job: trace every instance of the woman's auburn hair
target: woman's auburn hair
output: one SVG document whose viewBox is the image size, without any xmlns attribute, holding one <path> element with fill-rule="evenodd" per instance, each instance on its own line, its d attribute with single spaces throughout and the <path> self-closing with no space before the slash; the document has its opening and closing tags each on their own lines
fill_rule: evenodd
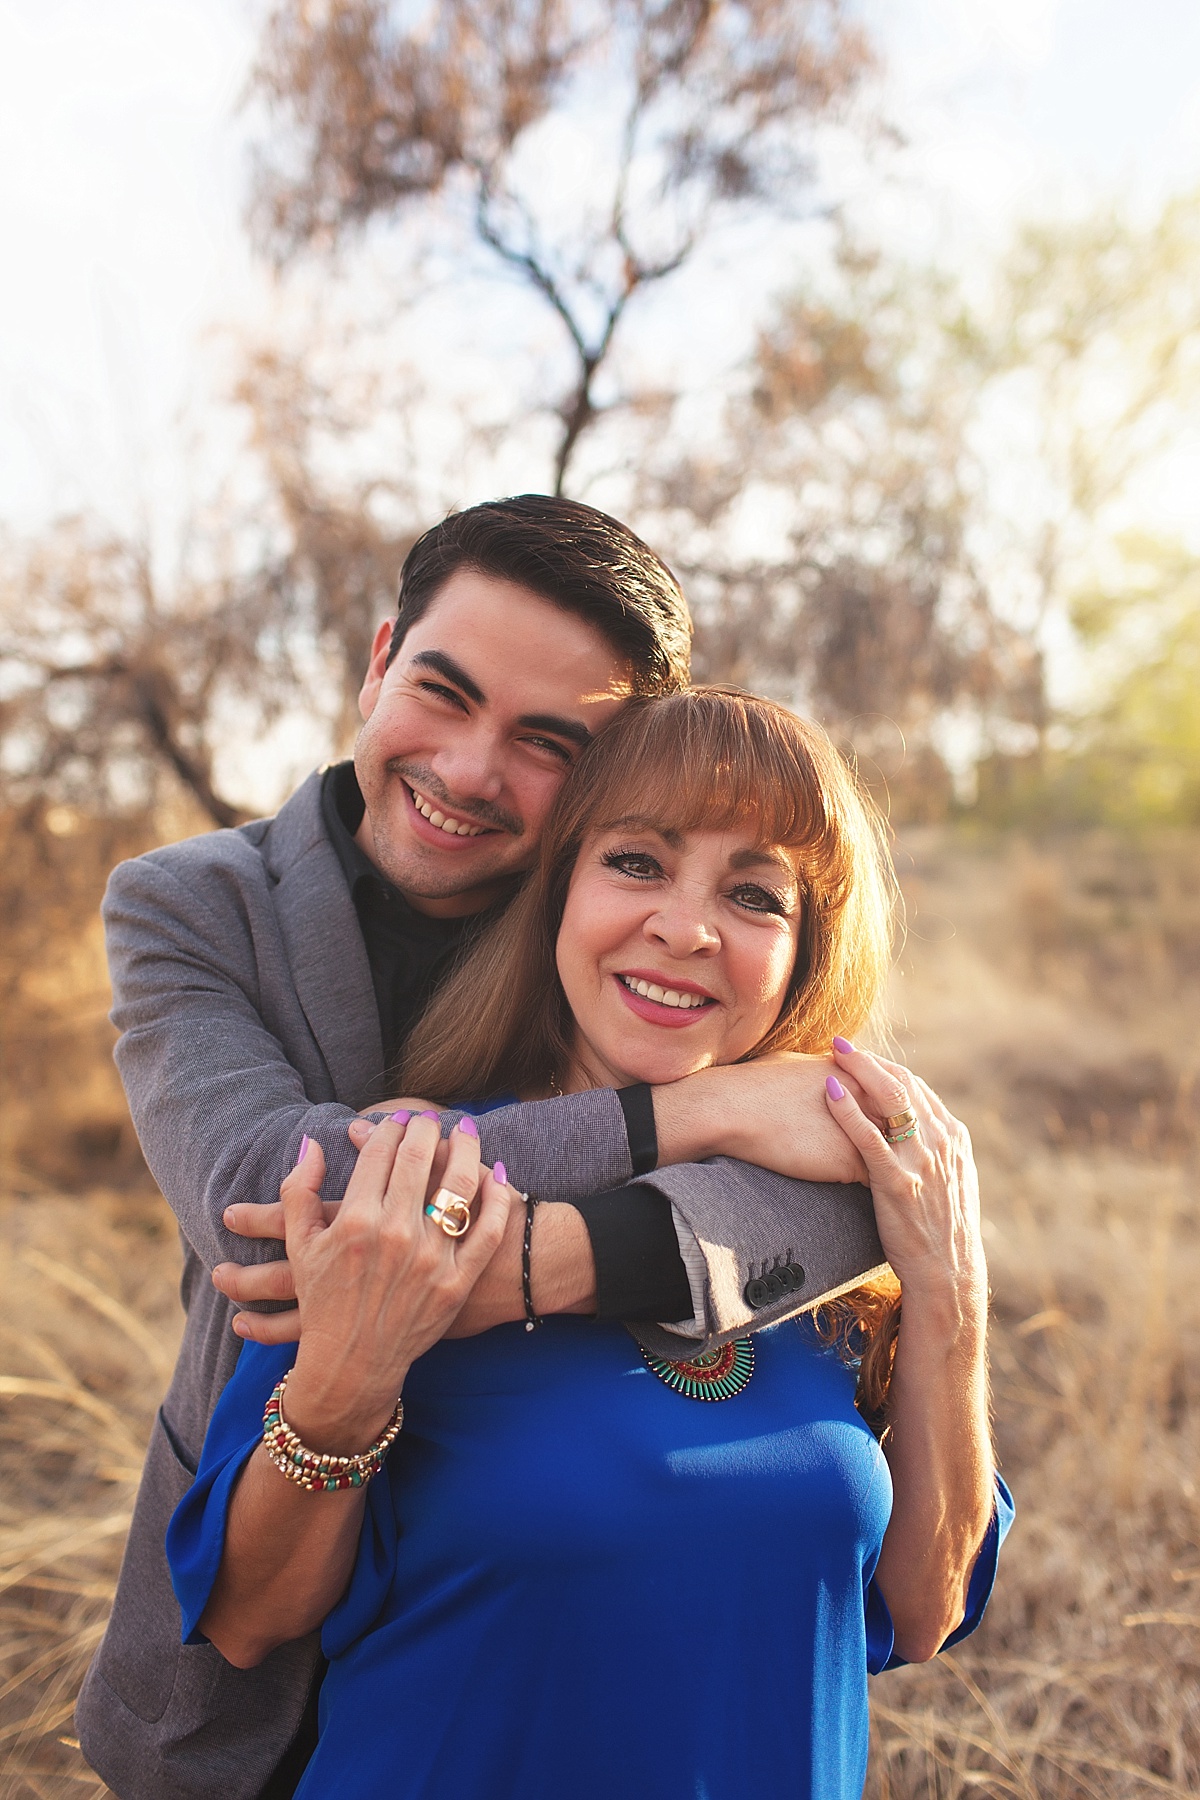
<svg viewBox="0 0 1200 1800">
<path fill-rule="evenodd" d="M 550 812 L 535 867 L 504 913 L 490 925 L 435 996 L 407 1042 L 399 1071 L 400 1091 L 479 1101 L 507 1091 L 544 1091 L 573 1058 L 573 1024 L 556 970 L 556 944 L 572 874 L 587 837 L 628 820 L 672 832 L 751 828 L 758 844 L 788 850 L 799 876 L 802 906 L 796 964 L 776 1021 L 743 1062 L 777 1051 L 829 1053 L 833 1034 L 859 1034 L 875 1015 L 891 960 L 897 893 L 881 817 L 823 730 L 776 703 L 727 686 L 709 685 L 655 698 L 632 698 L 579 757 Z M 882 1413 L 898 1327 L 899 1286 L 890 1276 L 817 1309 L 818 1329 L 860 1363 L 859 1404 L 869 1418 Z"/>
</svg>

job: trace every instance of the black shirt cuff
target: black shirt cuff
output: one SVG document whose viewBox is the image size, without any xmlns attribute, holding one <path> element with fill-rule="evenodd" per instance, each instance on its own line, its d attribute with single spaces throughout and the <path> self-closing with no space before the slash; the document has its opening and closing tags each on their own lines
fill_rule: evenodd
<svg viewBox="0 0 1200 1800">
<path fill-rule="evenodd" d="M 629 1146 L 633 1175 L 646 1174 L 657 1167 L 659 1153 L 652 1090 L 649 1085 L 642 1083 L 617 1090 L 617 1097 L 623 1112 Z"/>
<path fill-rule="evenodd" d="M 693 1318 L 693 1303 L 690 1285 L 679 1247 L 669 1201 L 650 1187 L 635 1186 L 591 1196 L 572 1202 L 582 1215 L 591 1240 L 596 1270 L 596 1317 L 606 1319 L 676 1322 Z"/>
</svg>

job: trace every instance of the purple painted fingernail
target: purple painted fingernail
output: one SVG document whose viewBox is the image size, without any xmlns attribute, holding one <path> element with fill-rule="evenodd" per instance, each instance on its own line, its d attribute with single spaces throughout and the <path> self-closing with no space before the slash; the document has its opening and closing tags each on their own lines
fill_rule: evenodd
<svg viewBox="0 0 1200 1800">
<path fill-rule="evenodd" d="M 399 1109 L 391 1114 L 390 1118 L 394 1121 L 403 1125 L 408 1123 L 412 1116 L 410 1111 L 403 1109 Z"/>
<path fill-rule="evenodd" d="M 307 1134 L 303 1134 L 295 1166 L 299 1166 L 304 1160 L 308 1151 L 310 1140 Z"/>
<path fill-rule="evenodd" d="M 841 1054 L 849 1054 L 854 1052 L 854 1045 L 846 1039 L 840 1036 L 834 1036 L 832 1040 L 833 1048 Z"/>
<path fill-rule="evenodd" d="M 836 1101 L 842 1100 L 845 1096 L 845 1090 L 835 1076 L 830 1075 L 826 1079 L 826 1089 L 829 1096 Z"/>
<path fill-rule="evenodd" d="M 440 1115 L 434 1109 L 426 1109 L 421 1112 L 419 1116 L 423 1118 L 439 1121 Z"/>
<path fill-rule="evenodd" d="M 468 1115 L 464 1115 L 460 1120 L 457 1127 L 458 1131 L 469 1138 L 478 1138 L 478 1131 L 474 1119 Z"/>
<path fill-rule="evenodd" d="M 497 1161 L 494 1166 L 494 1178 L 497 1183 L 501 1185 L 507 1185 L 507 1174 L 505 1166 L 503 1162 Z"/>
</svg>

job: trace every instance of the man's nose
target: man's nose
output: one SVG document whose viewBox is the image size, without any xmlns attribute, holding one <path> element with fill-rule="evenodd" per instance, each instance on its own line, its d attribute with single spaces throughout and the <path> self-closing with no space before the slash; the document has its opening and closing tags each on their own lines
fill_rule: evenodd
<svg viewBox="0 0 1200 1800">
<path fill-rule="evenodd" d="M 435 752 L 431 759 L 431 768 L 445 787 L 448 798 L 466 803 L 472 800 L 497 801 L 505 784 L 501 748 L 491 734 L 483 730 L 455 733 L 454 741 Z"/>
</svg>

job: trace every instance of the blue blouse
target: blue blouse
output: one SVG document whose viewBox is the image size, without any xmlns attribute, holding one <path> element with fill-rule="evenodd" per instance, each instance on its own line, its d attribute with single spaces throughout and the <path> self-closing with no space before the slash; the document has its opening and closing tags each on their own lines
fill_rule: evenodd
<svg viewBox="0 0 1200 1800">
<path fill-rule="evenodd" d="M 855 1377 L 802 1320 L 757 1334 L 755 1374 L 737 1397 L 705 1404 L 673 1392 L 650 1371 L 622 1327 L 563 1316 L 530 1334 L 519 1323 L 437 1345 L 414 1365 L 405 1384 L 405 1425 L 382 1474 L 371 1485 L 354 1574 L 321 1633 L 330 1666 L 321 1691 L 319 1743 L 297 1793 L 304 1800 L 700 1800 L 859 1800 L 867 1769 L 867 1676 L 893 1664 L 891 1618 L 872 1578 L 893 1501 L 886 1459 L 853 1406 Z M 174 1515 L 166 1544 L 186 1642 L 193 1642 L 221 1560 L 228 1503 L 239 1473 L 260 1439 L 263 1404 L 295 1351 L 245 1344 L 209 1427 L 196 1480 Z M 967 1618 L 948 1643 L 974 1630 L 984 1611 L 1013 1504 L 999 1481 L 996 1514 L 971 1579 Z"/>
</svg>

